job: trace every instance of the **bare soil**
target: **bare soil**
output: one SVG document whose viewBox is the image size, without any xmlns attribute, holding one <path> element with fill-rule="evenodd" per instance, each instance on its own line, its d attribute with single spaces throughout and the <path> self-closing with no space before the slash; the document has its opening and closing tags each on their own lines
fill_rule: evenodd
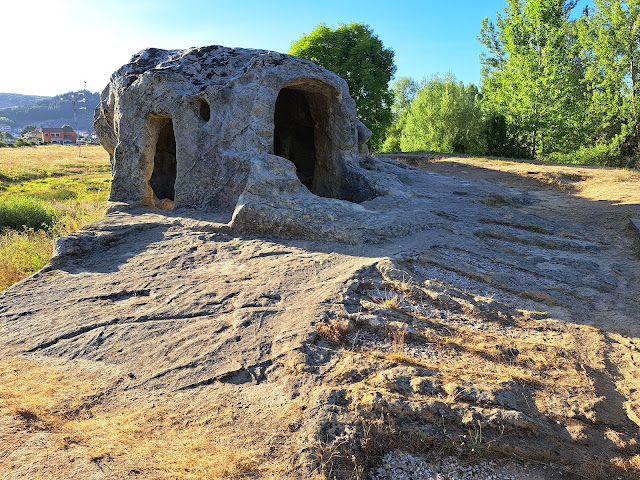
<svg viewBox="0 0 640 480">
<path fill-rule="evenodd" d="M 631 479 L 640 476 L 640 301 L 640 263 L 636 251 L 639 235 L 629 220 L 640 217 L 639 172 L 468 158 L 402 157 L 419 168 L 405 173 L 417 193 L 429 201 L 430 222 L 423 230 L 385 243 L 357 245 L 242 235 L 228 229 L 226 216 L 192 211 L 135 211 L 112 214 L 66 241 L 65 254 L 54 258 L 49 267 L 0 294 L 0 467 L 4 478 L 366 478 L 390 451 L 403 451 L 424 457 L 454 455 L 470 465 L 488 462 L 517 479 Z"/>
</svg>

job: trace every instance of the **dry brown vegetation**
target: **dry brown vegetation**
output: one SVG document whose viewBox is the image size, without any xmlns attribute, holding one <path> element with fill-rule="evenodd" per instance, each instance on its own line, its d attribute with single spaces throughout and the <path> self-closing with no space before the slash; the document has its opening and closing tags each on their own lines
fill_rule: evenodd
<svg viewBox="0 0 640 480">
<path fill-rule="evenodd" d="M 86 478 L 102 470 L 110 478 L 183 479 L 278 478 L 284 467 L 268 457 L 266 451 L 252 448 L 255 432 L 243 429 L 238 417 L 242 414 L 231 406 L 166 392 L 155 397 L 116 402 L 109 395 L 122 379 L 88 362 L 63 362 L 58 360 L 19 356 L 0 360 L 0 471 L 16 478 Z"/>
<path fill-rule="evenodd" d="M 462 176 L 482 178 L 521 186 L 545 184 L 553 188 L 571 193 L 583 198 L 596 201 L 603 200 L 624 204 L 638 204 L 638 185 L 640 181 L 640 171 L 627 169 L 578 165 L 566 165 L 524 160 L 489 158 L 481 158 L 442 154 L 389 154 L 389 158 L 395 158 L 413 165 L 426 166 L 432 171 L 454 174 L 459 172 Z"/>
<path fill-rule="evenodd" d="M 632 356 L 634 363 L 640 359 L 635 353 L 635 343 L 618 334 L 611 334 L 592 327 L 547 320 L 545 312 L 523 311 L 507 324 L 499 315 L 492 319 L 454 303 L 435 301 L 417 285 L 413 287 L 414 295 L 408 294 L 405 279 L 386 277 L 383 272 L 383 283 L 403 301 L 392 304 L 380 301 L 378 292 L 365 293 L 364 297 L 379 305 L 378 316 L 390 319 L 395 326 L 373 327 L 358 323 L 351 337 L 344 339 L 342 349 L 343 360 L 330 375 L 337 385 L 350 384 L 347 389 L 350 407 L 361 423 L 363 448 L 373 458 L 395 449 L 404 449 L 418 454 L 439 451 L 443 454 L 481 455 L 533 460 L 561 478 L 608 478 L 633 479 L 640 471 L 640 450 L 631 421 L 626 425 L 613 413 L 617 407 L 604 379 L 609 377 L 604 351 L 613 347 L 619 356 Z M 537 438 L 535 433 L 545 421 L 563 426 L 577 444 L 586 449 L 578 455 L 580 447 L 557 444 L 549 438 Z M 631 364 L 616 370 L 617 390 L 629 398 L 634 398 L 636 375 Z M 416 418 L 430 415 L 441 430 L 426 433 Z M 602 454 L 599 444 L 601 437 L 614 444 L 617 455 Z M 427 316 L 415 312 L 427 304 L 447 313 Z M 334 454 L 335 469 L 343 458 L 343 469 L 351 469 L 346 455 Z M 640 421 L 635 415 L 635 400 L 626 404 L 628 418 Z M 511 425 L 512 408 L 526 415 Z M 351 342 L 358 335 L 368 338 L 368 343 Z M 429 389 L 422 391 L 420 385 L 425 379 Z M 353 382 L 356 370 L 363 379 Z M 582 455 L 583 461 L 575 465 L 574 459 Z M 406 330 L 396 326 L 404 322 Z M 613 428 L 609 422 L 621 422 Z"/>
<path fill-rule="evenodd" d="M 82 147 L 81 156 L 78 155 L 78 149 L 72 146 L 46 145 L 47 146 L 10 148 L 0 151 L 2 175 L 2 189 L 4 193 L 13 185 L 10 191 L 22 191 L 28 181 L 38 179 L 42 180 L 52 177 L 63 177 L 71 175 L 90 174 L 100 174 L 110 170 L 108 153 L 100 146 L 95 145 Z M 105 177 L 99 175 L 94 179 L 102 181 Z"/>
</svg>

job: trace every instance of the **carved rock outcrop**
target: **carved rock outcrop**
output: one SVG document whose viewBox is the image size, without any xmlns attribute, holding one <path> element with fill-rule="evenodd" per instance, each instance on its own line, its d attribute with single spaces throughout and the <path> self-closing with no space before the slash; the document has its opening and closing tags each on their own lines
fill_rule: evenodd
<svg viewBox="0 0 640 480">
<path fill-rule="evenodd" d="M 146 49 L 133 56 L 130 62 L 114 73 L 95 112 L 95 129 L 111 157 L 113 178 L 110 197 L 113 211 L 123 205 L 166 208 L 191 208 L 232 213 L 231 228 L 274 234 L 331 238 L 352 243 L 377 238 L 372 225 L 378 230 L 383 213 L 366 208 L 364 202 L 402 190 L 394 176 L 363 167 L 372 162 L 366 144 L 371 132 L 356 118 L 356 108 L 345 81 L 333 73 L 302 59 L 269 51 L 208 46 L 183 50 Z"/>
</svg>

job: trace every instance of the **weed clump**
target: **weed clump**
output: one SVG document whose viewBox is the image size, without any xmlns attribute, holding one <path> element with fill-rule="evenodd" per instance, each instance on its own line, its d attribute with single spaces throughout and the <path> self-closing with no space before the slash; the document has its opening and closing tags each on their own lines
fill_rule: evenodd
<svg viewBox="0 0 640 480">
<path fill-rule="evenodd" d="M 332 319 L 317 324 L 315 328 L 317 333 L 324 338 L 334 343 L 342 343 L 345 341 L 346 337 L 350 330 L 349 327 L 349 323 L 346 321 Z"/>
<path fill-rule="evenodd" d="M 42 268 L 48 261 L 52 252 L 53 244 L 48 233 L 43 230 L 36 231 L 32 229 L 20 231 L 8 229 L 0 236 L 0 292 L 34 272 Z"/>
<path fill-rule="evenodd" d="M 54 207 L 39 198 L 30 196 L 15 196 L 0 201 L 0 229 L 10 228 L 16 230 L 28 229 L 41 230 L 47 230 L 52 228 L 56 220 L 56 211 Z"/>
</svg>

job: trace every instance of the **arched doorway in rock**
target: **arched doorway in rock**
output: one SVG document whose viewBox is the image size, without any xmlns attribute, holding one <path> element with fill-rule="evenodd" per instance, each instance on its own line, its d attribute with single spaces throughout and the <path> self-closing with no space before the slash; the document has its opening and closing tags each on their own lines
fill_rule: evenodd
<svg viewBox="0 0 640 480">
<path fill-rule="evenodd" d="M 176 143 L 172 119 L 169 117 L 154 117 L 152 121 L 157 132 L 157 138 L 155 146 L 155 153 L 153 159 L 153 170 L 149 180 L 149 184 L 153 192 L 155 202 L 161 201 L 167 199 L 173 202 L 175 198 L 175 185 L 177 169 L 176 154 Z"/>
<path fill-rule="evenodd" d="M 316 154 L 316 141 L 315 134 L 316 122 L 312 114 L 307 96 L 304 91 L 292 88 L 283 88 L 279 93 L 275 104 L 274 121 L 274 142 L 273 146 L 275 155 L 291 160 L 295 165 L 298 178 L 310 191 L 313 187 L 313 182 L 317 159 Z"/>
<path fill-rule="evenodd" d="M 289 82 L 280 89 L 274 105 L 273 154 L 290 160 L 295 166 L 298 178 L 312 193 L 319 196 L 344 200 L 358 203 L 375 197 L 374 193 L 367 181 L 361 176 L 353 175 L 347 166 L 347 162 L 352 161 L 356 151 L 348 151 L 344 146 L 356 141 L 354 129 L 355 118 L 350 115 L 341 92 L 337 88 L 318 79 L 302 77 Z"/>
</svg>

